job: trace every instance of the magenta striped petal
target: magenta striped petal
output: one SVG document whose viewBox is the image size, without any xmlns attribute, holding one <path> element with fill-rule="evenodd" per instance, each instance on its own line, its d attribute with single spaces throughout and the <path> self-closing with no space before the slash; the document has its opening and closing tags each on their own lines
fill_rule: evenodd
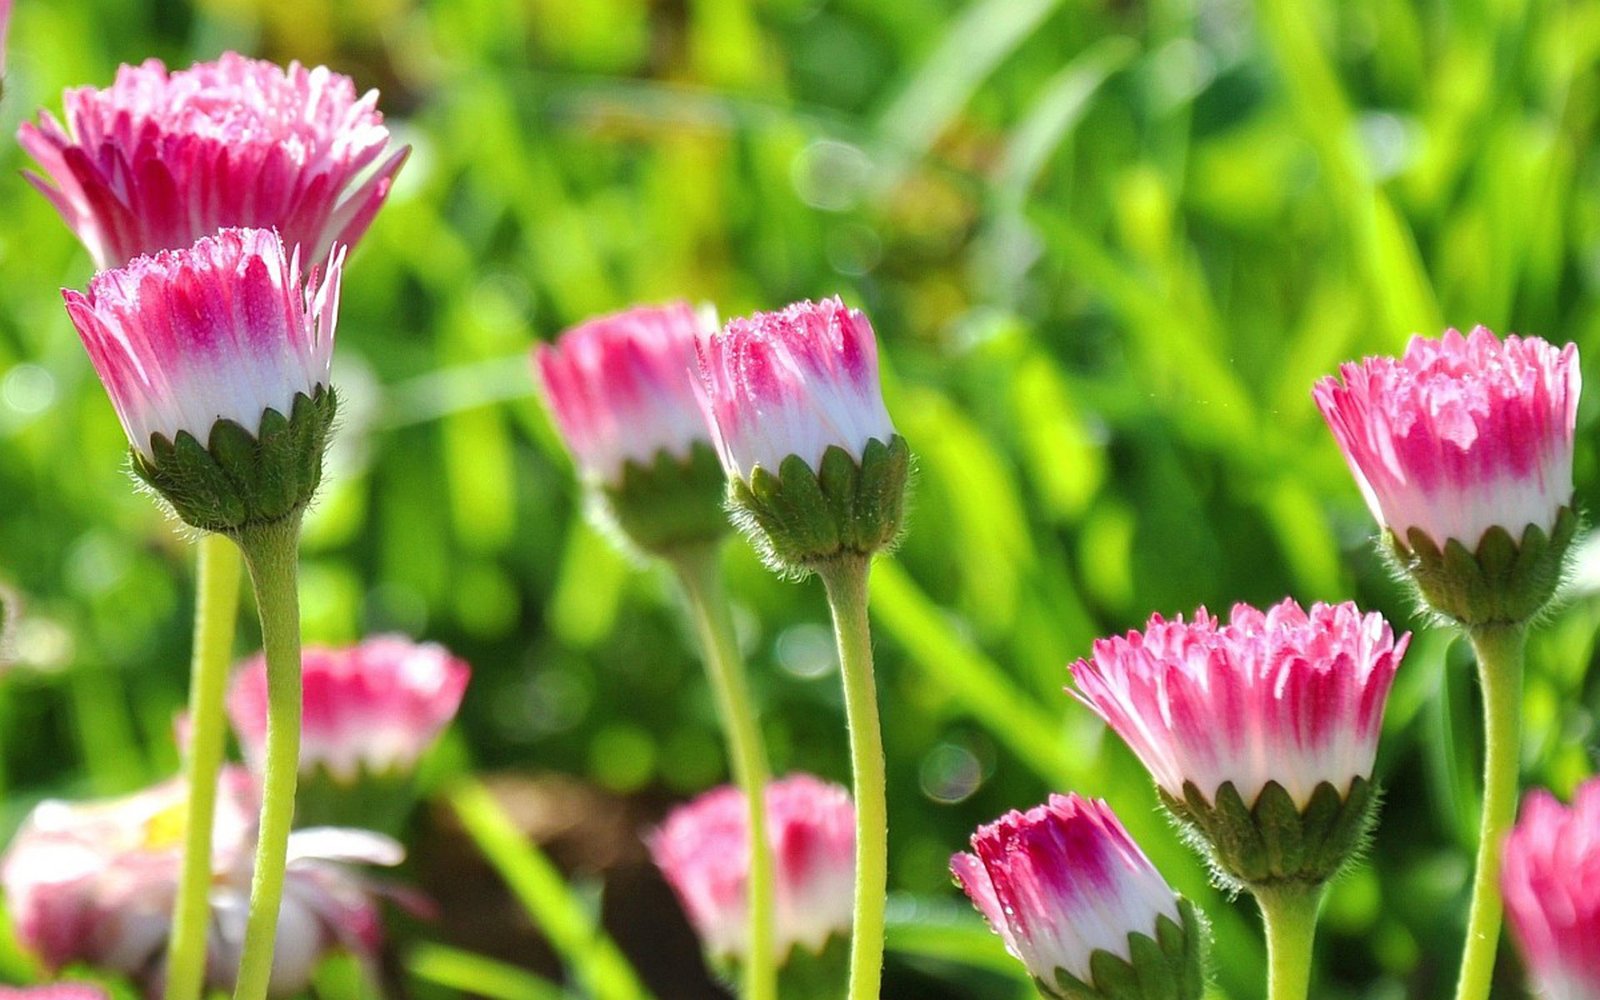
<svg viewBox="0 0 1600 1000">
<path fill-rule="evenodd" d="M 1414 337 L 1401 358 L 1373 357 L 1341 367 L 1340 376 L 1323 378 L 1312 392 L 1376 520 L 1403 538 L 1411 528 L 1421 529 L 1440 549 L 1451 538 L 1474 550 L 1489 527 L 1503 526 L 1516 540 L 1531 523 L 1549 532 L 1561 507 L 1572 503 L 1575 417 L 1582 382 L 1575 344 L 1559 349 L 1536 337 L 1507 336 L 1503 341 L 1481 326 L 1465 337 L 1450 329 L 1438 340 Z"/>
<path fill-rule="evenodd" d="M 1013 811 L 980 828 L 971 837 L 973 852 L 954 855 L 950 868 L 976 906 L 1034 977 L 1054 984 L 1058 968 L 1086 982 L 1091 981 L 1090 958 L 1099 949 L 1130 961 L 1132 956 L 1127 936 L 1132 932 L 1155 938 L 1160 915 L 1182 923 L 1175 895 L 1105 803 L 1072 795 L 1052 795 L 1047 803 L 1024 812 Z"/>
<path fill-rule="evenodd" d="M 546 399 L 564 440 L 586 478 L 616 486 L 627 462 L 649 465 L 661 451 L 686 460 L 695 444 L 711 445 L 711 433 L 696 394 L 695 340 L 715 328 L 715 316 L 678 302 L 658 307 L 643 306 L 588 321 L 564 333 L 554 344 L 539 346 L 534 358 Z"/>
<path fill-rule="evenodd" d="M 1509 924 L 1534 982 L 1547 1000 L 1600 1000 L 1600 778 L 1593 778 L 1580 787 L 1570 810 L 1545 791 L 1535 791 L 1526 798 L 1520 819 L 1505 844 L 1502 883 Z"/>
<path fill-rule="evenodd" d="M 287 69 L 229 52 L 216 61 L 169 73 L 159 60 L 121 68 L 111 87 L 70 90 L 64 97 L 65 125 L 46 113 L 20 127 L 17 139 L 38 163 L 43 176 L 28 175 L 82 241 L 100 268 L 117 266 L 141 255 L 184 248 L 224 227 L 276 228 L 289 248 L 311 263 L 327 260 L 335 245 L 354 246 L 386 197 L 409 148 L 386 152 L 390 140 L 373 91 L 359 97 L 351 80 L 324 67 L 308 68 L 292 62 Z"/>
<path fill-rule="evenodd" d="M 1070 667 L 1081 698 L 1125 741 L 1168 794 L 1181 799 L 1185 782 L 1192 782 L 1208 798 L 1230 780 L 1248 805 L 1269 781 L 1277 781 L 1303 807 L 1323 780 L 1344 791 L 1353 779 L 1371 775 L 1387 693 L 1410 636 L 1395 637 L 1390 626 L 1376 613 L 1363 615 L 1353 604 L 1315 604 L 1307 611 L 1288 598 L 1264 612 L 1238 604 L 1226 625 L 1200 608 L 1191 622 L 1152 616 L 1144 632 L 1097 640 L 1091 655 Z"/>
<path fill-rule="evenodd" d="M 416 644 L 401 636 L 378 636 L 346 649 L 307 647 L 302 654 L 303 710 L 300 760 L 302 771 L 324 768 L 338 780 L 353 782 L 361 775 L 409 771 L 456 715 L 470 676 L 470 667 L 438 644 Z M 247 760 L 256 765 L 263 763 L 267 721 L 266 661 L 259 655 L 244 663 L 235 677 L 227 701 L 229 715 Z"/>
<path fill-rule="evenodd" d="M 775 474 L 784 458 L 796 454 L 816 470 L 829 446 L 841 447 L 859 461 L 869 440 L 888 442 L 895 432 L 880 393 L 876 338 L 866 316 L 835 297 L 817 302 L 800 302 L 778 311 L 732 320 L 719 332 L 699 341 L 699 362 L 704 405 L 723 464 L 729 475 L 747 480 L 757 466 Z"/>
<path fill-rule="evenodd" d="M 814 953 L 821 951 L 832 934 L 848 934 L 852 921 L 854 869 L 854 807 L 846 790 L 806 774 L 794 774 L 766 786 L 767 823 L 775 870 L 775 947 L 780 960 L 798 943 Z M 679 898 L 706 951 L 719 959 L 742 958 L 747 946 L 748 825 L 745 798 L 736 787 L 722 786 L 673 811 L 648 841 L 652 857 Z"/>
<path fill-rule="evenodd" d="M 205 443 L 215 422 L 228 418 L 254 434 L 267 408 L 288 416 L 297 394 L 311 395 L 329 382 L 343 252 L 336 252 L 325 279 L 302 284 L 297 257 L 288 256 L 276 233 L 263 230 L 224 230 L 183 250 L 162 252 L 95 275 L 86 294 L 64 291 L 65 304 L 133 446 L 149 458 L 153 434 L 172 440 L 183 430 Z"/>
</svg>

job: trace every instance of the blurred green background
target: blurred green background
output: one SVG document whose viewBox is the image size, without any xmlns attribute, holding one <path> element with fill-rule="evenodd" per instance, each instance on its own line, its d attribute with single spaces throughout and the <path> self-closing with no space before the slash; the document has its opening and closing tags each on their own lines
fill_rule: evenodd
<svg viewBox="0 0 1600 1000">
<path fill-rule="evenodd" d="M 607 919 L 663 998 L 712 995 L 666 968 L 664 949 L 695 965 L 683 928 L 629 930 L 630 891 L 676 921 L 638 854 L 636 826 L 726 776 L 711 705 L 670 581 L 627 564 L 583 521 L 569 465 L 530 386 L 527 347 L 594 313 L 679 296 L 714 302 L 726 316 L 838 292 L 870 313 L 884 345 L 888 406 L 920 460 L 913 524 L 897 557 L 879 564 L 873 594 L 891 784 L 892 998 L 1016 998 L 1029 992 L 948 881 L 945 863 L 976 824 L 1064 789 L 1108 797 L 1166 875 L 1213 914 L 1217 996 L 1259 998 L 1262 956 L 1250 903 L 1220 899 L 1157 812 L 1146 776 L 1064 688 L 1067 663 L 1098 635 L 1202 604 L 1353 598 L 1407 628 L 1423 626 L 1368 544 L 1374 528 L 1309 397 L 1310 383 L 1348 357 L 1399 350 L 1410 333 L 1479 323 L 1600 349 L 1600 4 L 1372 0 L 894 0 L 441 0 L 434 2 L 19 0 L 0 137 L 71 85 L 109 82 L 118 63 L 157 55 L 176 67 L 232 47 L 282 61 L 325 62 L 380 90 L 395 133 L 416 148 L 392 199 L 347 270 L 336 376 L 346 401 L 331 479 L 307 527 L 303 594 L 308 638 L 335 643 L 390 629 L 444 641 L 476 666 L 458 734 L 439 768 L 481 768 L 582 887 L 604 884 Z M 86 283 L 88 259 L 18 172 L 25 159 L 8 137 L 0 150 L 0 574 L 26 601 L 0 698 L 0 774 L 7 830 L 42 796 L 126 792 L 175 769 L 171 719 L 183 700 L 193 586 L 190 548 L 130 484 L 122 434 L 62 310 L 56 288 Z M 1368 863 L 1338 884 L 1325 914 L 1319 998 L 1445 997 L 1455 977 L 1475 821 L 1478 711 L 1467 651 L 1445 631 L 1421 629 L 1396 684 L 1379 765 L 1389 795 Z M 847 779 L 841 700 L 820 588 L 773 580 L 740 543 L 728 561 L 775 765 Z M 1563 794 L 1594 768 L 1599 564 L 1581 555 L 1571 601 L 1533 641 L 1525 774 Z M 414 843 L 418 878 L 457 848 L 446 822 L 423 816 Z M 1594 504 L 1596 406 L 1579 412 L 1578 499 Z M 475 945 L 467 917 L 404 933 Z M 509 941 L 499 957 L 538 968 L 544 957 Z M 468 896 L 457 909 L 486 925 L 495 909 Z M 1511 957 L 1495 996 L 1521 996 Z"/>
</svg>

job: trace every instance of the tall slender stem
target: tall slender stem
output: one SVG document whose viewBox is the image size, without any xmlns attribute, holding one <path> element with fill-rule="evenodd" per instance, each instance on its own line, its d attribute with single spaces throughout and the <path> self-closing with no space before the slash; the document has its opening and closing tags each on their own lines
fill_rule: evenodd
<svg viewBox="0 0 1600 1000">
<path fill-rule="evenodd" d="M 165 1000 L 199 1000 L 204 984 L 207 927 L 209 923 L 214 813 L 225 742 L 225 697 L 241 583 L 241 560 L 232 541 L 222 535 L 206 534 L 197 545 L 197 588 L 188 713 L 191 730 L 186 765 L 187 805 L 183 862 L 169 948 Z"/>
<path fill-rule="evenodd" d="M 765 794 L 770 768 L 736 640 L 734 624 L 718 561 L 721 545 L 714 544 L 684 549 L 671 558 L 686 593 L 701 644 L 706 668 L 728 744 L 732 771 L 747 800 L 750 860 L 748 895 L 749 944 L 744 967 L 744 994 L 747 1000 L 777 1000 L 777 969 L 774 952 L 774 883 L 772 850 L 767 831 Z"/>
<path fill-rule="evenodd" d="M 1522 695 L 1524 664 L 1525 625 L 1473 629 L 1468 633 L 1476 653 L 1485 714 L 1485 779 L 1476 868 L 1466 941 L 1456 996 L 1458 1000 L 1488 1000 L 1502 923 L 1502 902 L 1499 884 L 1503 841 L 1514 821 L 1519 787 Z"/>
<path fill-rule="evenodd" d="M 1313 965 L 1312 961 L 1317 917 L 1324 890 L 1322 886 L 1294 886 L 1278 889 L 1256 890 L 1255 894 L 1262 913 L 1269 954 L 1268 1000 L 1305 1000 L 1309 995 Z"/>
<path fill-rule="evenodd" d="M 818 571 L 827 589 L 840 657 L 854 781 L 856 816 L 856 881 L 848 996 L 853 1000 L 879 1000 L 884 947 L 887 882 L 887 822 L 886 775 L 869 625 L 867 587 L 871 564 L 868 557 L 842 558 Z"/>
<path fill-rule="evenodd" d="M 302 706 L 300 638 L 297 578 L 299 519 L 295 517 L 260 528 L 247 529 L 238 539 L 254 584 L 266 662 L 268 715 L 261 816 L 244 947 L 234 996 L 236 1000 L 265 1000 L 268 994 L 285 874 L 287 843 L 292 823 L 297 780 Z"/>
</svg>

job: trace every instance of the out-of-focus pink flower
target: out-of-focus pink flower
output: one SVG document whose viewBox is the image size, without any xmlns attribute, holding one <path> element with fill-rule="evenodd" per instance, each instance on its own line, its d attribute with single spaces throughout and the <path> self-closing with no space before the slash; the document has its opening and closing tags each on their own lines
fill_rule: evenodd
<svg viewBox="0 0 1600 1000">
<path fill-rule="evenodd" d="M 77 804 L 52 800 L 35 807 L 0 861 L 0 881 L 19 940 L 53 970 L 78 960 L 100 970 L 128 975 L 152 991 L 159 986 L 181 866 L 187 789 L 180 777 L 121 799 Z M 304 988 L 318 960 L 341 946 L 366 959 L 374 956 L 381 940 L 381 917 L 375 891 L 343 863 L 397 864 L 404 854 L 397 842 L 363 830 L 309 829 L 292 834 L 272 984 L 273 995 L 290 995 Z M 216 813 L 208 949 L 208 981 L 216 988 L 231 989 L 241 953 L 250 887 L 259 793 L 252 778 L 243 768 L 227 768 L 223 774 Z"/>
<path fill-rule="evenodd" d="M 438 644 L 416 644 L 401 636 L 378 636 L 344 649 L 309 647 L 302 652 L 303 718 L 300 762 L 303 771 L 325 768 L 338 782 L 353 782 L 364 772 L 374 775 L 409 771 L 455 716 L 470 676 L 470 667 Z M 241 666 L 228 696 L 228 712 L 247 758 L 258 763 L 263 759 L 267 721 L 266 669 L 264 660 L 259 654 Z"/>
<path fill-rule="evenodd" d="M 0 986 L 0 1000 L 110 1000 L 110 995 L 104 988 L 93 984 L 74 982 L 60 982 L 44 985 L 25 987 Z"/>
<path fill-rule="evenodd" d="M 232 420 L 254 435 L 267 408 L 288 416 L 298 393 L 310 396 L 329 383 L 343 252 L 335 253 L 326 279 L 302 284 L 298 256 L 289 254 L 276 234 L 268 230 L 229 229 L 199 240 L 190 248 L 136 258 L 125 266 L 96 274 L 87 293 L 64 291 L 67 308 L 135 450 L 153 459 L 152 434 L 174 441 L 185 430 L 204 445 L 218 420 Z"/>
<path fill-rule="evenodd" d="M 895 431 L 882 399 L 875 336 L 867 317 L 836 298 L 799 302 L 779 311 L 731 320 L 721 331 L 699 340 L 698 349 L 703 403 L 723 465 L 730 475 L 747 481 L 756 466 L 776 475 L 784 458 L 795 454 L 816 470 L 829 446 L 839 446 L 859 462 L 869 440 L 890 441 Z"/>
<path fill-rule="evenodd" d="M 1532 979 L 1547 1000 L 1600 1000 L 1600 777 L 1581 785 L 1569 810 L 1547 792 L 1537 791 L 1527 797 L 1519 821 L 1505 844 L 1502 884 L 1511 929 L 1525 959 Z"/>
<path fill-rule="evenodd" d="M 1508 336 L 1503 341 L 1481 326 L 1465 337 L 1450 329 L 1438 340 L 1414 337 L 1401 358 L 1374 357 L 1340 367 L 1342 379 L 1330 376 L 1317 383 L 1312 393 L 1337 441 L 1375 518 L 1403 541 L 1410 528 L 1422 530 L 1441 551 L 1451 538 L 1474 551 L 1488 528 L 1501 525 L 1515 541 L 1531 523 L 1549 533 L 1560 509 L 1573 501 L 1573 434 L 1581 380 L 1576 346 L 1557 348 L 1539 338 Z"/>
<path fill-rule="evenodd" d="M 282 67 L 229 52 L 217 61 L 170 73 L 158 60 L 121 68 L 112 87 L 72 89 L 65 94 L 65 126 L 47 113 L 19 128 L 19 143 L 38 161 L 44 176 L 28 175 L 82 241 L 100 268 L 117 266 L 143 254 L 180 249 L 224 227 L 276 228 L 307 262 L 325 260 L 335 247 L 356 244 L 385 200 L 409 147 L 385 154 L 389 140 L 374 90 L 358 98 L 352 80 L 323 68 Z"/>
<path fill-rule="evenodd" d="M 821 951 L 832 934 L 847 935 L 851 926 L 854 872 L 854 808 L 847 791 L 809 775 L 795 774 L 769 784 L 766 791 L 767 826 L 775 864 L 775 952 L 782 959 L 798 943 L 814 953 Z M 733 786 L 722 786 L 673 811 L 648 842 L 655 862 L 674 889 L 708 953 L 720 960 L 743 959 L 747 947 L 748 817 L 743 795 Z"/>
<path fill-rule="evenodd" d="M 12 0 L 0 0 L 0 78 L 4 77 L 6 65 L 6 49 L 9 25 L 12 11 Z M 0 84 L 0 89 L 3 89 L 3 84 Z"/>
<path fill-rule="evenodd" d="M 1089 959 L 1099 949 L 1131 962 L 1130 933 L 1155 939 L 1160 916 L 1182 927 L 1184 923 L 1175 895 L 1104 802 L 1073 796 L 1052 795 L 1047 803 L 1024 812 L 1013 811 L 976 831 L 971 839 L 973 853 L 957 853 L 950 866 L 964 890 L 1032 976 L 1048 985 L 1058 983 L 1057 970 L 1063 970 L 1084 983 L 1093 982 Z"/>
<path fill-rule="evenodd" d="M 1152 616 L 1145 631 L 1095 641 L 1091 657 L 1070 667 L 1083 700 L 1123 738 L 1167 794 L 1181 801 L 1189 781 L 1211 802 L 1222 784 L 1230 781 L 1248 806 L 1269 781 L 1276 781 L 1303 808 L 1319 783 L 1326 781 L 1343 795 L 1354 778 L 1371 776 L 1386 698 L 1410 634 L 1396 639 L 1390 626 L 1376 613 L 1363 615 L 1353 604 L 1314 604 L 1308 612 L 1289 598 L 1265 611 L 1236 604 L 1226 625 L 1200 608 L 1191 622 Z"/>
<path fill-rule="evenodd" d="M 711 433 L 696 395 L 696 340 L 716 327 L 714 315 L 678 302 L 658 307 L 638 307 L 588 321 L 564 333 L 555 343 L 538 347 L 535 358 L 547 402 L 566 443 L 586 478 L 616 486 L 628 461 L 648 466 L 662 450 L 679 459 L 687 459 L 694 444 L 711 444 Z"/>
</svg>

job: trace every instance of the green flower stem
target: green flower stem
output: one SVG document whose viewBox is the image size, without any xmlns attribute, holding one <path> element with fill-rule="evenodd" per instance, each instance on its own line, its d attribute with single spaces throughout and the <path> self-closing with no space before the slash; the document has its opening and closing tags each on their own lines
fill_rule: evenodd
<svg viewBox="0 0 1600 1000">
<path fill-rule="evenodd" d="M 188 712 L 191 730 L 185 774 L 188 791 L 183 865 L 169 948 L 165 1000 L 200 1000 L 204 982 L 212 864 L 213 821 L 225 741 L 225 700 L 241 581 L 241 561 L 232 541 L 222 535 L 206 534 L 197 544 L 197 591 Z"/>
<path fill-rule="evenodd" d="M 744 996 L 749 1000 L 777 1000 L 777 968 L 774 952 L 774 880 L 772 850 L 767 832 L 765 795 L 770 769 L 737 644 L 731 609 L 721 577 L 719 563 L 720 543 L 689 548 L 674 554 L 672 560 L 690 604 L 722 726 L 727 737 L 733 774 L 747 801 L 750 844 L 750 877 L 748 886 L 749 944 L 744 963 Z"/>
<path fill-rule="evenodd" d="M 887 882 L 887 814 L 885 765 L 873 663 L 867 601 L 870 557 L 845 557 L 820 569 L 832 612 L 841 665 L 854 781 L 856 817 L 856 879 L 848 996 L 853 1000 L 879 1000 L 884 947 Z"/>
<path fill-rule="evenodd" d="M 285 873 L 287 844 L 294 812 L 298 768 L 302 701 L 301 657 L 297 578 L 299 516 L 243 531 L 238 539 L 253 581 L 260 620 L 267 673 L 268 715 L 261 816 L 244 947 L 234 996 L 236 1000 L 265 1000 L 268 994 Z"/>
<path fill-rule="evenodd" d="M 1526 631 L 1523 625 L 1471 629 L 1469 633 L 1477 658 L 1485 715 L 1485 781 L 1476 868 L 1466 942 L 1456 996 L 1458 1000 L 1488 1000 L 1503 916 L 1500 886 L 1502 844 L 1515 819 L 1519 787 L 1522 693 Z"/>
<path fill-rule="evenodd" d="M 1268 1000 L 1306 1000 L 1310 990 L 1314 941 L 1319 907 L 1324 894 L 1324 886 L 1295 886 L 1254 891 L 1262 913 L 1269 956 Z"/>
</svg>

